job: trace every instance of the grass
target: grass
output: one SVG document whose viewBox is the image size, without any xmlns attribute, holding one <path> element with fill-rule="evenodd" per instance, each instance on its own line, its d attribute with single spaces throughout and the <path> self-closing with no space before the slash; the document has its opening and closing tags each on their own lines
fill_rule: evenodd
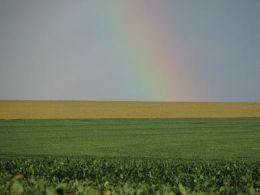
<svg viewBox="0 0 260 195">
<path fill-rule="evenodd" d="M 0 156 L 10 156 L 14 155 L 27 156 L 47 155 L 60 156 L 84 156 L 107 157 L 159 158 L 188 159 L 195 159 L 212 160 L 212 159 L 255 160 L 260 161 L 260 118 L 221 118 L 217 119 L 117 119 L 61 120 L 0 120 Z"/>
</svg>

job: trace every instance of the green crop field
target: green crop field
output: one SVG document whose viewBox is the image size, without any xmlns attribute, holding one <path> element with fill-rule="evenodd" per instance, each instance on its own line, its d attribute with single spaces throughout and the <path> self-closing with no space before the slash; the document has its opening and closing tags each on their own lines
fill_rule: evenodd
<svg viewBox="0 0 260 195">
<path fill-rule="evenodd" d="M 260 194 L 260 118 L 219 118 L 217 119 L 106 119 L 72 120 L 0 120 L 0 190 L 1 194 L 145 194 L 235 194 Z"/>
<path fill-rule="evenodd" d="M 133 120 L 129 119 L 111 120 L 0 120 L 0 155 L 66 155 L 112 157 L 142 157 L 165 158 L 202 159 L 251 159 L 260 160 L 260 118 L 240 118 L 236 119 L 139 119 Z"/>
</svg>

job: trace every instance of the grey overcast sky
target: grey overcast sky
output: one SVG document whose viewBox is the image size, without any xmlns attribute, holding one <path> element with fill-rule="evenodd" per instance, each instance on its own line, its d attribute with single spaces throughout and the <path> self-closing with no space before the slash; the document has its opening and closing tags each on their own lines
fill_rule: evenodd
<svg viewBox="0 0 260 195">
<path fill-rule="evenodd" d="M 260 0 L 159 0 L 127 0 L 123 1 L 115 0 L 95 0 L 91 1 L 75 0 L 0 0 L 0 99 L 40 99 L 89 100 L 116 100 L 169 101 L 260 101 Z"/>
</svg>

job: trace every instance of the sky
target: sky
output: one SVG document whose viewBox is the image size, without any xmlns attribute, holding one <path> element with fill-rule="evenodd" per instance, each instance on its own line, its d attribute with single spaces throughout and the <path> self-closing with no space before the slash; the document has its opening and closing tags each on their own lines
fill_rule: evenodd
<svg viewBox="0 0 260 195">
<path fill-rule="evenodd" d="M 248 102 L 260 102 L 260 0 L 123 0 L 0 0 L 0 99 L 60 100 L 147 101 L 167 101 Z"/>
</svg>

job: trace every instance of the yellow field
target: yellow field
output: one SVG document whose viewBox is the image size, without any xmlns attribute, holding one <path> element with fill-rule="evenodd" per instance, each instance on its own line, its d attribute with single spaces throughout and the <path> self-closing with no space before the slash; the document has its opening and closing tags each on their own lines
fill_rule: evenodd
<svg viewBox="0 0 260 195">
<path fill-rule="evenodd" d="M 260 117 L 260 103 L 189 103 L 167 102 L 107 102 L 61 101 L 0 101 L 0 119 L 73 119 L 96 118 L 184 118 L 217 117 Z"/>
</svg>

